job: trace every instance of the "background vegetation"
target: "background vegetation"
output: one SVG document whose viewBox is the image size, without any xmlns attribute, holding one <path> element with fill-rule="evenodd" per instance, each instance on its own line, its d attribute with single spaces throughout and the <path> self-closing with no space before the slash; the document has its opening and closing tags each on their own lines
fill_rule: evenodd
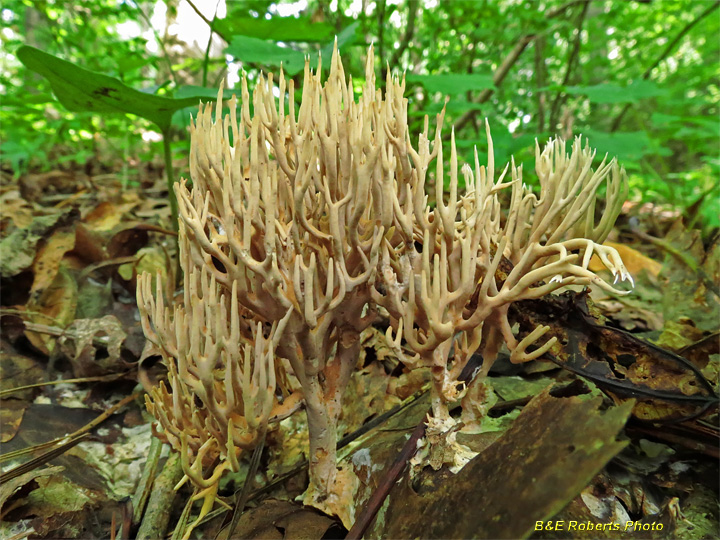
<svg viewBox="0 0 720 540">
<path fill-rule="evenodd" d="M 296 2 L 261 0 L 174 0 L 153 2 L 129 0 L 10 0 L 4 1 L 0 87 L 2 91 L 2 167 L 14 175 L 60 168 L 81 168 L 88 172 L 119 172 L 130 187 L 163 163 L 157 128 L 139 117 L 68 111 L 55 100 L 49 82 L 23 66 L 15 53 L 22 44 L 30 45 L 147 93 L 173 97 L 212 95 L 221 82 L 237 87 L 237 70 L 245 70 L 252 84 L 261 69 L 277 71 L 281 61 L 289 75 L 301 76 L 304 54 L 328 51 L 336 34 L 346 63 L 359 88 L 366 45 L 374 42 L 378 73 L 387 64 L 394 73 L 407 73 L 407 94 L 418 131 L 424 115 L 438 113 L 449 94 L 448 125 L 454 125 L 459 147 L 469 159 L 473 148 L 486 149 L 483 120 L 488 117 L 501 163 L 511 156 L 530 165 L 535 137 L 542 141 L 554 133 L 588 136 L 599 152 L 618 156 L 631 175 L 632 200 L 677 208 L 707 231 L 720 223 L 718 139 L 718 71 L 720 19 L 716 1 L 673 0 L 621 1 L 406 0 L 303 0 Z M 178 111 L 173 118 L 172 146 L 181 174 L 186 166 L 189 108 Z"/>
</svg>

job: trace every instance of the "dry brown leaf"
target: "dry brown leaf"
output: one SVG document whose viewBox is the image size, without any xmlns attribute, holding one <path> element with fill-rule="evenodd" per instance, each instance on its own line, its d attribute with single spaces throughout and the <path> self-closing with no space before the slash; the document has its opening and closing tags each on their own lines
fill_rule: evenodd
<svg viewBox="0 0 720 540">
<path fill-rule="evenodd" d="M 50 238 L 40 246 L 37 252 L 32 268 L 34 275 L 33 284 L 31 288 L 31 298 L 37 298 L 52 283 L 56 276 L 61 262 L 65 254 L 74 248 L 75 244 L 75 233 L 73 225 L 55 230 Z"/>
<path fill-rule="evenodd" d="M 31 299 L 26 306 L 29 321 L 41 324 L 47 324 L 49 317 L 57 326 L 64 327 L 68 325 L 74 320 L 77 303 L 77 285 L 74 279 L 62 265 L 51 285 L 36 299 Z M 42 352 L 48 355 L 55 349 L 56 338 L 49 335 L 26 330 L 25 335 L 32 344 Z"/>
<path fill-rule="evenodd" d="M 70 359 L 75 377 L 84 377 L 101 375 L 124 368 L 120 361 L 122 345 L 127 336 L 120 321 L 112 314 L 98 319 L 77 319 L 66 329 L 66 333 L 58 339 L 61 349 Z M 98 342 L 102 343 L 108 355 L 100 359 L 96 358 L 97 351 L 96 346 Z"/>
<path fill-rule="evenodd" d="M 117 204 L 105 201 L 100 203 L 90 212 L 84 217 L 83 221 L 87 227 L 94 231 L 109 231 L 116 227 L 127 220 L 127 214 L 140 202 L 136 200 Z"/>
<path fill-rule="evenodd" d="M 233 538 L 245 538 L 275 540 L 291 539 L 296 540 L 320 540 L 335 522 L 326 516 L 291 502 L 269 499 L 264 501 L 257 507 L 245 512 L 240 519 Z M 226 540 L 227 532 L 218 537 L 222 540 Z"/>
<path fill-rule="evenodd" d="M 0 510 L 4 506 L 5 502 L 10 498 L 17 489 L 40 477 L 53 475 L 63 471 L 65 467 L 59 466 L 55 466 L 40 470 L 34 470 L 12 479 L 0 486 Z"/>
<path fill-rule="evenodd" d="M 537 521 L 549 519 L 583 489 L 594 475 L 626 445 L 616 439 L 631 411 L 631 403 L 603 411 L 603 398 L 554 398 L 546 390 L 530 402 L 507 431 L 494 443 L 470 462 L 456 476 L 445 470 L 428 472 L 413 483 L 406 477 L 393 487 L 381 519 L 376 519 L 366 538 L 525 538 L 531 534 Z"/>
<path fill-rule="evenodd" d="M 30 403 L 14 399 L 8 399 L 6 400 L 0 400 L 0 442 L 3 443 L 9 442 L 15 435 L 22 421 L 23 415 Z M 0 507 L 2 505 L 0 499 Z"/>
<path fill-rule="evenodd" d="M 643 269 L 653 276 L 657 276 L 662 268 L 662 264 L 644 255 L 638 251 L 624 244 L 607 241 L 603 244 L 616 249 L 620 255 L 627 270 L 634 276 L 638 276 Z M 593 256 L 589 265 L 589 269 L 593 272 L 607 271 L 606 267 L 597 256 Z"/>
</svg>

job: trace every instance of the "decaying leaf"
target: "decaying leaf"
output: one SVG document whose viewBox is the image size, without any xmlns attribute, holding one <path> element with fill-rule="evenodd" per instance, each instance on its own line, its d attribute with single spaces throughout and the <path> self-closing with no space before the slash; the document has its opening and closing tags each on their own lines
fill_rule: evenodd
<svg viewBox="0 0 720 540">
<path fill-rule="evenodd" d="M 15 435 L 21 423 L 25 410 L 29 403 L 18 400 L 0 400 L 0 443 L 5 443 L 11 440 Z"/>
<path fill-rule="evenodd" d="M 73 226 L 59 228 L 53 232 L 51 236 L 43 243 L 38 251 L 32 266 L 34 276 L 34 280 L 30 292 L 32 300 L 39 297 L 45 289 L 51 285 L 57 274 L 62 260 L 65 254 L 74 248 L 75 242 L 75 232 Z"/>
<path fill-rule="evenodd" d="M 683 317 L 692 320 L 694 325 L 701 330 L 717 331 L 720 318 L 720 247 L 719 237 L 706 251 L 699 232 L 685 229 L 681 221 L 677 221 L 669 231 L 665 240 L 672 252 L 668 253 L 663 270 L 660 275 L 664 282 L 662 287 L 663 295 L 662 307 L 665 321 L 676 321 Z"/>
<path fill-rule="evenodd" d="M 38 243 L 55 229 L 63 226 L 73 221 L 75 213 L 70 209 L 53 215 L 36 217 L 26 229 L 17 229 L 0 241 L 0 276 L 7 278 L 18 274 L 31 266 L 35 259 Z"/>
<path fill-rule="evenodd" d="M 65 467 L 59 466 L 48 467 L 48 468 L 30 471 L 22 475 L 12 479 L 0 486 L 0 509 L 1 511 L 6 502 L 19 488 L 40 477 L 53 475 L 62 472 Z"/>
<path fill-rule="evenodd" d="M 99 319 L 75 319 L 58 340 L 62 350 L 71 360 L 73 372 L 76 377 L 84 377 L 98 375 L 120 370 L 124 367 L 120 362 L 121 348 L 124 341 L 127 336 L 119 320 L 114 315 L 107 315 Z M 107 352 L 107 356 L 98 358 L 97 347 L 102 345 Z"/>
<path fill-rule="evenodd" d="M 83 221 L 91 230 L 98 231 L 109 231 L 121 224 L 127 219 L 126 214 L 139 204 L 139 199 L 136 193 L 127 192 L 123 194 L 124 201 L 118 204 L 107 201 L 101 202 L 90 212 L 84 217 Z"/>
<path fill-rule="evenodd" d="M 50 321 L 55 325 L 62 328 L 68 325 L 74 320 L 77 302 L 77 285 L 75 280 L 68 270 L 61 266 L 52 283 L 35 299 L 31 299 L 26 306 L 29 322 L 46 324 Z M 43 333 L 27 330 L 25 334 L 29 341 L 44 354 L 48 355 L 55 349 L 56 337 Z"/>
<path fill-rule="evenodd" d="M 320 540 L 325 534 L 336 522 L 324 515 L 314 510 L 306 508 L 291 502 L 269 499 L 264 501 L 256 508 L 246 511 L 240 519 L 233 538 L 247 538 L 273 540 L 283 540 L 287 539 L 300 540 Z M 225 540 L 227 533 L 220 535 L 219 540 Z"/>
<path fill-rule="evenodd" d="M 35 360 L 24 355 L 5 353 L 0 353 L 0 389 L 4 391 L 19 387 L 37 383 L 43 380 L 46 372 L 44 368 Z M 34 392 L 33 390 L 27 390 L 11 395 L 16 399 L 31 399 Z"/>
<path fill-rule="evenodd" d="M 542 325 L 548 325 L 558 341 L 548 356 L 561 366 L 590 380 L 617 400 L 637 399 L 634 415 L 647 420 L 674 420 L 700 414 L 718 402 L 718 397 L 698 367 L 684 358 L 624 331 L 600 324 L 591 314 L 586 295 L 569 292 L 547 299 L 522 302 L 515 313 L 523 333 Z"/>
<path fill-rule="evenodd" d="M 418 491 L 413 490 L 413 484 L 406 476 L 393 490 L 366 537 L 375 538 L 525 538 L 533 531 L 536 521 L 550 518 L 586 486 L 587 482 L 627 444 L 616 439 L 632 409 L 632 403 L 602 411 L 602 398 L 583 399 L 579 397 L 555 398 L 546 390 L 527 405 L 509 430 L 494 443 L 472 460 L 456 476 L 444 471 L 428 472 Z"/>
</svg>

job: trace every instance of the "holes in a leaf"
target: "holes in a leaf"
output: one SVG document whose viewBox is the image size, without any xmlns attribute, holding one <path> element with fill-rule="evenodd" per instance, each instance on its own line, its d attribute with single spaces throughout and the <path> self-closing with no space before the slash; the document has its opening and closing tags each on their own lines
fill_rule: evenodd
<svg viewBox="0 0 720 540">
<path fill-rule="evenodd" d="M 635 356 L 628 354 L 619 354 L 616 358 L 617 363 L 626 368 L 630 367 L 634 364 L 636 360 Z"/>
</svg>

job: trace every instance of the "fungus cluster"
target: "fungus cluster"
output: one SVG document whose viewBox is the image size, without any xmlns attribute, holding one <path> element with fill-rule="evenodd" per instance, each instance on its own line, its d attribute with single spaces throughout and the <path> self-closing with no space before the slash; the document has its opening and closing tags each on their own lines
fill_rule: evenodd
<svg viewBox="0 0 720 540">
<path fill-rule="evenodd" d="M 548 329 L 542 326 L 521 340 L 513 334 L 507 307 L 519 300 L 541 297 L 567 285 L 595 285 L 620 293 L 587 268 L 595 253 L 617 279 L 630 279 L 616 250 L 602 245 L 613 225 L 627 192 L 625 174 L 612 160 L 592 169 L 594 153 L 576 139 L 568 156 L 564 141 L 552 139 L 537 155 L 536 169 L 541 189 L 539 196 L 523 185 L 522 168 L 511 163 L 496 175 L 490 133 L 487 165 L 459 166 L 453 133 L 450 146 L 449 193 L 445 193 L 445 165 L 441 137 L 443 114 L 438 115 L 434 136 L 430 140 L 428 119 L 415 145 L 409 133 L 404 81 L 388 74 L 384 93 L 375 87 L 373 48 L 369 49 L 362 95 L 356 98 L 336 49 L 326 81 L 306 64 L 300 105 L 296 108 L 294 81 L 260 76 L 251 97 L 244 78 L 239 116 L 234 95 L 230 101 L 230 116 L 222 117 L 222 90 L 218 96 L 214 120 L 211 105 L 203 107 L 191 128 L 190 189 L 184 181 L 175 186 L 179 207 L 181 264 L 184 274 L 183 303 L 165 308 L 159 282 L 154 296 L 149 275 L 139 278 L 138 298 L 145 334 L 167 363 L 170 391 L 162 384 L 148 397 L 148 406 L 171 445 L 182 454 L 183 471 L 204 503 L 201 515 L 211 508 L 222 472 L 237 469 L 240 452 L 253 447 L 269 423 L 283 418 L 303 404 L 307 414 L 310 443 L 310 484 L 304 500 L 337 514 L 340 494 L 350 488 L 345 473 L 336 466 L 336 428 L 345 389 L 358 360 L 362 333 L 371 323 L 386 320 L 388 342 L 400 350 L 407 366 L 432 368 L 432 427 L 446 431 L 454 428 L 447 404 L 465 397 L 463 407 L 473 408 L 472 393 L 457 381 L 471 354 L 480 351 L 485 374 L 504 343 L 516 363 L 537 358 L 555 344 L 554 337 L 540 344 Z M 605 183 L 608 203 L 598 221 L 595 216 L 597 189 Z M 505 218 L 499 197 L 508 192 L 510 204 Z M 466 191 L 458 193 L 462 174 Z"/>
</svg>

